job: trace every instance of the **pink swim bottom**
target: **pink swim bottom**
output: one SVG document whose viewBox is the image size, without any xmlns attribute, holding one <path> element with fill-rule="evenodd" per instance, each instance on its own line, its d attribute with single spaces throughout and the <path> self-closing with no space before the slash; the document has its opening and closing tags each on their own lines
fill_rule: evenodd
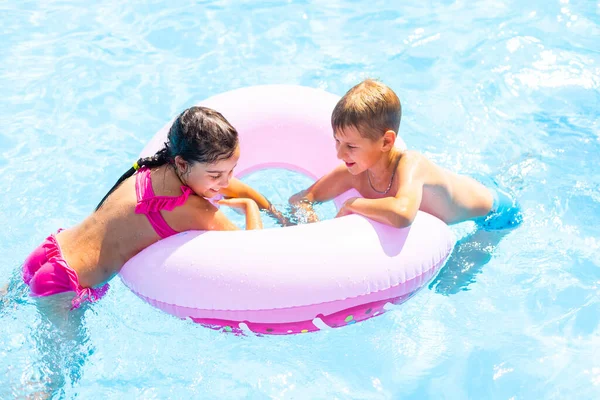
<svg viewBox="0 0 600 400">
<path fill-rule="evenodd" d="M 23 265 L 23 279 L 26 284 L 29 285 L 32 296 L 48 296 L 65 292 L 74 291 L 76 294 L 72 301 L 72 309 L 77 308 L 85 301 L 94 302 L 104 296 L 109 286 L 106 284 L 99 288 L 84 288 L 80 285 L 77 273 L 70 267 L 64 259 L 54 234 L 52 234 L 28 256 Z"/>
</svg>

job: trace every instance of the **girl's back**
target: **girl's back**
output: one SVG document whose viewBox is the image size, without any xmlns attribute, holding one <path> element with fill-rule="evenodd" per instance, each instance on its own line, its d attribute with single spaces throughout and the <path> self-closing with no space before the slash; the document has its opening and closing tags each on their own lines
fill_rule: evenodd
<svg viewBox="0 0 600 400">
<path fill-rule="evenodd" d="M 123 265 L 140 251 L 161 239 L 182 231 L 194 229 L 208 229 L 229 230 L 237 228 L 207 200 L 226 190 L 233 199 L 220 201 L 224 204 L 244 209 L 246 213 L 246 229 L 258 229 L 262 227 L 257 201 L 262 202 L 262 208 L 270 208 L 270 203 L 261 195 L 237 181 L 236 190 L 227 188 L 239 156 L 238 133 L 217 111 L 202 107 L 193 107 L 180 114 L 171 127 L 164 148 L 151 157 L 141 158 L 129 170 L 124 173 L 101 201 L 94 212 L 77 226 L 48 236 L 29 256 L 23 264 L 23 278 L 34 296 L 46 296 L 71 291 L 77 293 L 72 303 L 75 308 L 84 300 L 94 301 L 103 296 L 108 286 L 94 288 L 117 274 Z"/>
<path fill-rule="evenodd" d="M 127 179 L 107 198 L 102 207 L 88 217 L 81 223 L 70 229 L 60 232 L 56 237 L 65 259 L 72 269 L 77 272 L 81 285 L 85 287 L 95 286 L 108 280 L 119 271 L 122 266 L 131 258 L 145 248 L 158 241 L 160 237 L 154 229 L 145 214 L 135 212 L 138 201 L 136 190 L 137 173 Z M 156 196 L 167 196 L 175 198 L 182 195 L 181 183 L 172 170 L 167 164 L 151 171 L 152 187 Z M 160 210 L 161 214 L 169 225 L 169 210 Z"/>
</svg>

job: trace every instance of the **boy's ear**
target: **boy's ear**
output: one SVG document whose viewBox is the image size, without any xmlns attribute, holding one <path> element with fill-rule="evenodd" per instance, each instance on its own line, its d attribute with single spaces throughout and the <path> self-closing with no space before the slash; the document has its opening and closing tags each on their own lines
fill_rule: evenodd
<svg viewBox="0 0 600 400">
<path fill-rule="evenodd" d="M 394 146 L 396 139 L 396 133 L 392 130 L 387 130 L 384 134 L 382 138 L 383 139 L 382 146 L 382 151 L 390 151 Z"/>
</svg>

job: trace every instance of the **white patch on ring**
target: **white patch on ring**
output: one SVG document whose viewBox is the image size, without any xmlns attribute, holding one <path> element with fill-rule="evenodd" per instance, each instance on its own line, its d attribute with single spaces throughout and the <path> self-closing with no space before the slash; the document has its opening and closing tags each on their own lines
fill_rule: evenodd
<svg viewBox="0 0 600 400">
<path fill-rule="evenodd" d="M 332 328 L 322 321 L 321 318 L 317 317 L 313 319 L 312 322 L 317 328 L 321 330 L 325 330 L 332 329 Z"/>
<path fill-rule="evenodd" d="M 253 334 L 252 330 L 248 327 L 246 323 L 242 322 L 241 321 L 238 325 L 241 330 L 245 333 L 249 334 Z"/>
</svg>

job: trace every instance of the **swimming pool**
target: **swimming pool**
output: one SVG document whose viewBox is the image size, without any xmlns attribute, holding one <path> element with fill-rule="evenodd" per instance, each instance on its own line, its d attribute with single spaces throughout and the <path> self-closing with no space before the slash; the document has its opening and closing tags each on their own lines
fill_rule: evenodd
<svg viewBox="0 0 600 400">
<path fill-rule="evenodd" d="M 322 88 L 339 95 L 365 76 L 379 77 L 397 92 L 403 103 L 404 115 L 400 131 L 408 146 L 459 172 L 489 175 L 518 193 L 526 219 L 521 227 L 503 238 L 497 247 L 464 245 L 431 285 L 405 304 L 377 318 L 340 329 L 290 337 L 241 337 L 215 332 L 162 313 L 137 298 L 116 278 L 108 295 L 100 303 L 73 313 L 52 310 L 44 318 L 21 284 L 12 285 L 0 300 L 0 399 L 54 390 L 58 398 L 158 398 L 347 399 L 447 398 L 451 399 L 596 398 L 600 397 L 600 122 L 600 4 L 596 1 L 432 1 L 393 6 L 383 1 L 194 2 L 157 1 L 104 2 L 93 6 L 74 1 L 11 1 L 1 3 L 0 82 L 3 97 L 0 109 L 0 220 L 2 224 L 0 288 L 9 282 L 29 252 L 51 231 L 77 223 L 90 211 L 158 129 L 177 112 L 206 97 L 238 87 L 271 83 L 290 83 Z M 466 235 L 472 226 L 467 223 L 453 227 L 459 235 Z M 484 266 L 469 261 L 478 257 L 487 262 Z"/>
</svg>

